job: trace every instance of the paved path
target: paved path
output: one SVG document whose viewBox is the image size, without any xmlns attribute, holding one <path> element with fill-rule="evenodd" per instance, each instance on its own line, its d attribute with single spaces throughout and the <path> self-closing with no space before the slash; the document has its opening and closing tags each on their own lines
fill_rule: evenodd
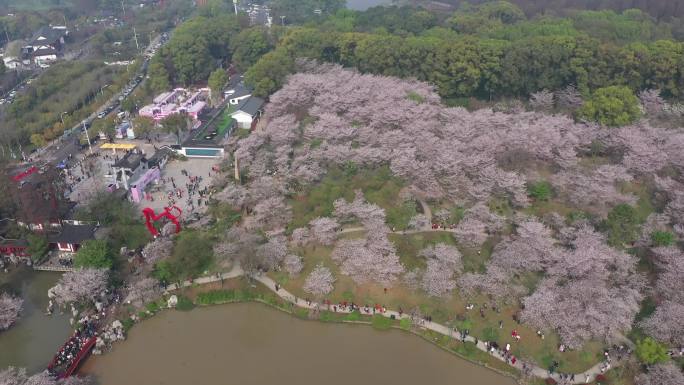
<svg viewBox="0 0 684 385">
<path fill-rule="evenodd" d="M 423 229 L 408 230 L 398 231 L 389 231 L 390 234 L 398 234 L 407 235 L 428 232 L 445 232 L 454 233 L 457 231 L 454 229 L 439 228 L 435 229 L 429 228 L 425 228 Z M 340 231 L 341 234 L 349 233 L 362 232 L 367 230 L 363 227 L 359 226 L 357 227 L 345 228 Z"/>
<path fill-rule="evenodd" d="M 329 306 L 307 301 L 294 295 L 282 288 L 275 289 L 276 282 L 264 274 L 252 278 L 261 283 L 284 300 L 298 307 L 306 309 L 319 309 L 324 308 L 331 310 Z M 559 384 L 584 384 L 594 380 L 605 363 L 599 363 L 582 373 L 575 374 L 575 381 L 561 380 L 557 373 L 550 375 L 548 370 L 535 366 L 528 366 L 530 375 L 541 378 L 553 377 Z M 190 281 L 183 282 L 181 287 L 189 287 L 198 284 L 207 284 L 244 275 L 244 271 L 236 264 L 230 272 L 203 277 Z M 423 321 L 419 327 L 456 339 L 475 343 L 475 338 L 468 336 L 463 337 L 458 330 L 433 322 Z M 523 370 L 523 362 L 518 359 L 514 365 L 497 351 L 489 352 L 483 341 L 478 341 L 475 346 L 481 350 L 521 371 Z M 392 310 L 387 310 L 383 313 L 377 313 L 389 318 L 393 316 L 397 319 L 411 319 L 410 315 L 402 314 Z M 361 313 L 367 315 L 376 314 L 370 307 L 366 313 L 365 308 L 360 308 Z M 167 287 L 166 292 L 178 289 L 178 285 L 173 284 Z M 350 313 L 350 310 L 337 308 L 337 313 Z"/>
</svg>

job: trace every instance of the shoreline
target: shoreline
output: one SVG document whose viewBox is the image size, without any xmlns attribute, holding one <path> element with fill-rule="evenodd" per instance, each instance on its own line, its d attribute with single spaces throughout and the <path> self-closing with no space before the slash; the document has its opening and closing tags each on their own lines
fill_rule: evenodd
<svg viewBox="0 0 684 385">
<path fill-rule="evenodd" d="M 389 310 L 383 313 L 364 313 L 363 308 L 354 312 L 359 316 L 372 317 L 367 321 L 351 321 L 339 318 L 355 314 L 347 310 L 338 309 L 334 312 L 330 310 L 330 305 L 324 305 L 313 302 L 309 303 L 291 294 L 281 287 L 275 291 L 275 281 L 264 275 L 250 277 L 263 285 L 258 287 L 253 283 L 242 293 L 245 288 L 234 289 L 207 290 L 196 294 L 197 297 L 203 293 L 229 294 L 233 295 L 249 293 L 248 298 L 215 299 L 208 303 L 199 303 L 195 300 L 191 300 L 193 306 L 204 306 L 233 303 L 260 302 L 281 310 L 298 318 L 310 319 L 300 316 L 294 308 L 305 311 L 316 310 L 326 315 L 324 320 L 322 316 L 318 321 L 325 322 L 370 324 L 374 326 L 373 319 L 375 314 L 388 319 L 384 322 L 390 321 L 388 328 L 395 328 L 407 331 L 467 361 L 513 379 L 522 384 L 525 378 L 533 378 L 544 379 L 551 378 L 557 381 L 561 380 L 558 373 L 548 374 L 548 371 L 534 365 L 528 366 L 528 375 L 523 375 L 522 361 L 518 360 L 513 364 L 497 351 L 490 352 L 485 343 L 470 336 L 463 337 L 459 331 L 454 328 L 450 329 L 437 323 L 431 322 L 423 323 L 417 327 L 420 331 L 408 330 L 397 324 L 402 320 L 411 318 L 406 314 L 400 314 L 395 311 Z M 193 280 L 167 286 L 164 292 L 166 296 L 179 293 L 182 289 L 198 289 L 207 284 L 230 281 L 235 278 L 248 278 L 239 266 L 235 266 L 230 272 L 197 278 Z M 606 374 L 600 372 L 601 361 L 584 372 L 575 374 L 574 384 L 586 384 L 587 375 L 592 382 L 600 374 Z M 444 343 L 453 341 L 462 342 L 454 347 L 445 346 L 439 343 L 439 338 L 443 339 Z M 139 323 L 167 307 L 163 305 L 160 310 L 151 313 L 147 312 L 148 316 L 140 317 Z M 471 353 L 477 355 L 485 355 L 490 358 L 483 360 L 466 356 Z M 486 362 L 490 359 L 505 366 L 505 369 L 498 368 Z M 460 352 L 455 349 L 460 347 L 471 352 Z M 265 290 L 269 297 L 265 297 L 258 289 Z M 472 345 L 464 344 L 471 341 Z M 254 295 L 253 291 L 259 294 Z"/>
<path fill-rule="evenodd" d="M 400 331 L 416 337 L 446 352 L 472 364 L 492 371 L 502 376 L 510 378 L 514 380 L 519 384 L 524 384 L 521 376 L 515 376 L 513 373 L 498 369 L 482 361 L 475 360 L 439 344 L 422 334 L 413 330 L 405 329 L 396 325 L 392 325 L 390 329 Z M 254 303 L 264 305 L 269 308 L 280 311 L 293 317 L 300 320 L 307 321 L 325 323 L 337 324 L 360 325 L 373 327 L 371 321 L 355 321 L 339 319 L 324 320 L 298 317 L 294 312 L 261 299 L 256 298 L 244 301 L 238 300 L 204 305 L 196 304 L 194 305 L 201 308 L 216 306 L 236 304 L 249 304 Z M 379 332 L 383 331 L 375 329 Z"/>
</svg>

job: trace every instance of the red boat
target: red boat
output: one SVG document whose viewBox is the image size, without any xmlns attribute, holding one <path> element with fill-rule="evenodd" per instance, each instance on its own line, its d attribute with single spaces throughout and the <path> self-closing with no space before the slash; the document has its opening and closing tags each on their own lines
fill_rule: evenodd
<svg viewBox="0 0 684 385">
<path fill-rule="evenodd" d="M 48 366 L 47 370 L 59 379 L 64 379 L 74 374 L 83 360 L 89 355 L 96 342 L 97 338 L 90 328 L 86 327 L 84 331 L 76 331 L 68 341 L 61 347 L 53 358 Z"/>
</svg>

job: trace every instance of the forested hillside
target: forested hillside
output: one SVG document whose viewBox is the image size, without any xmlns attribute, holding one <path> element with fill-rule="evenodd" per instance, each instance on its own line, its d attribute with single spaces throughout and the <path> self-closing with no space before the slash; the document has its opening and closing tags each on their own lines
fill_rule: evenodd
<svg viewBox="0 0 684 385">
<path fill-rule="evenodd" d="M 542 89 L 555 90 L 574 85 L 586 96 L 594 90 L 609 86 L 626 86 L 635 92 L 645 89 L 659 89 L 666 98 L 681 98 L 684 88 L 684 45 L 678 39 L 677 25 L 657 21 L 637 9 L 621 13 L 585 11 L 563 18 L 548 16 L 528 18 L 521 9 L 510 3 L 500 1 L 461 9 L 445 18 L 419 8 L 376 8 L 363 12 L 341 11 L 321 22 L 308 24 L 306 28 L 292 28 L 274 51 L 264 56 L 248 73 L 248 78 L 262 96 L 276 91 L 293 68 L 294 59 L 304 56 L 357 68 L 363 72 L 402 77 L 414 77 L 435 85 L 440 95 L 446 99 L 473 97 L 488 100 L 506 97 L 525 97 Z"/>
<path fill-rule="evenodd" d="M 621 11 L 634 8 L 642 10 L 655 17 L 666 19 L 670 17 L 680 17 L 684 16 L 684 3 L 676 0 L 511 0 L 511 2 L 517 5 L 529 15 L 542 14 L 553 14 L 572 9 L 579 10 L 610 10 Z M 441 2 L 458 6 L 466 1 L 461 0 L 441 0 Z M 483 3 L 487 0 L 470 0 L 469 3 Z"/>
</svg>

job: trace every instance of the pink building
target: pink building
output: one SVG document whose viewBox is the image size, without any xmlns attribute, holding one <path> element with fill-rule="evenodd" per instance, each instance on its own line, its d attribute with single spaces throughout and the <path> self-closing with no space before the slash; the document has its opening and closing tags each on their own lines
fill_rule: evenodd
<svg viewBox="0 0 684 385">
<path fill-rule="evenodd" d="M 139 114 L 153 119 L 158 122 L 171 115 L 179 113 L 189 115 L 192 119 L 197 120 L 199 115 L 206 106 L 206 100 L 209 94 L 209 88 L 203 88 L 193 92 L 182 88 L 177 88 L 172 91 L 163 93 L 159 95 L 154 99 L 153 104 L 147 105 L 140 109 Z"/>
</svg>

